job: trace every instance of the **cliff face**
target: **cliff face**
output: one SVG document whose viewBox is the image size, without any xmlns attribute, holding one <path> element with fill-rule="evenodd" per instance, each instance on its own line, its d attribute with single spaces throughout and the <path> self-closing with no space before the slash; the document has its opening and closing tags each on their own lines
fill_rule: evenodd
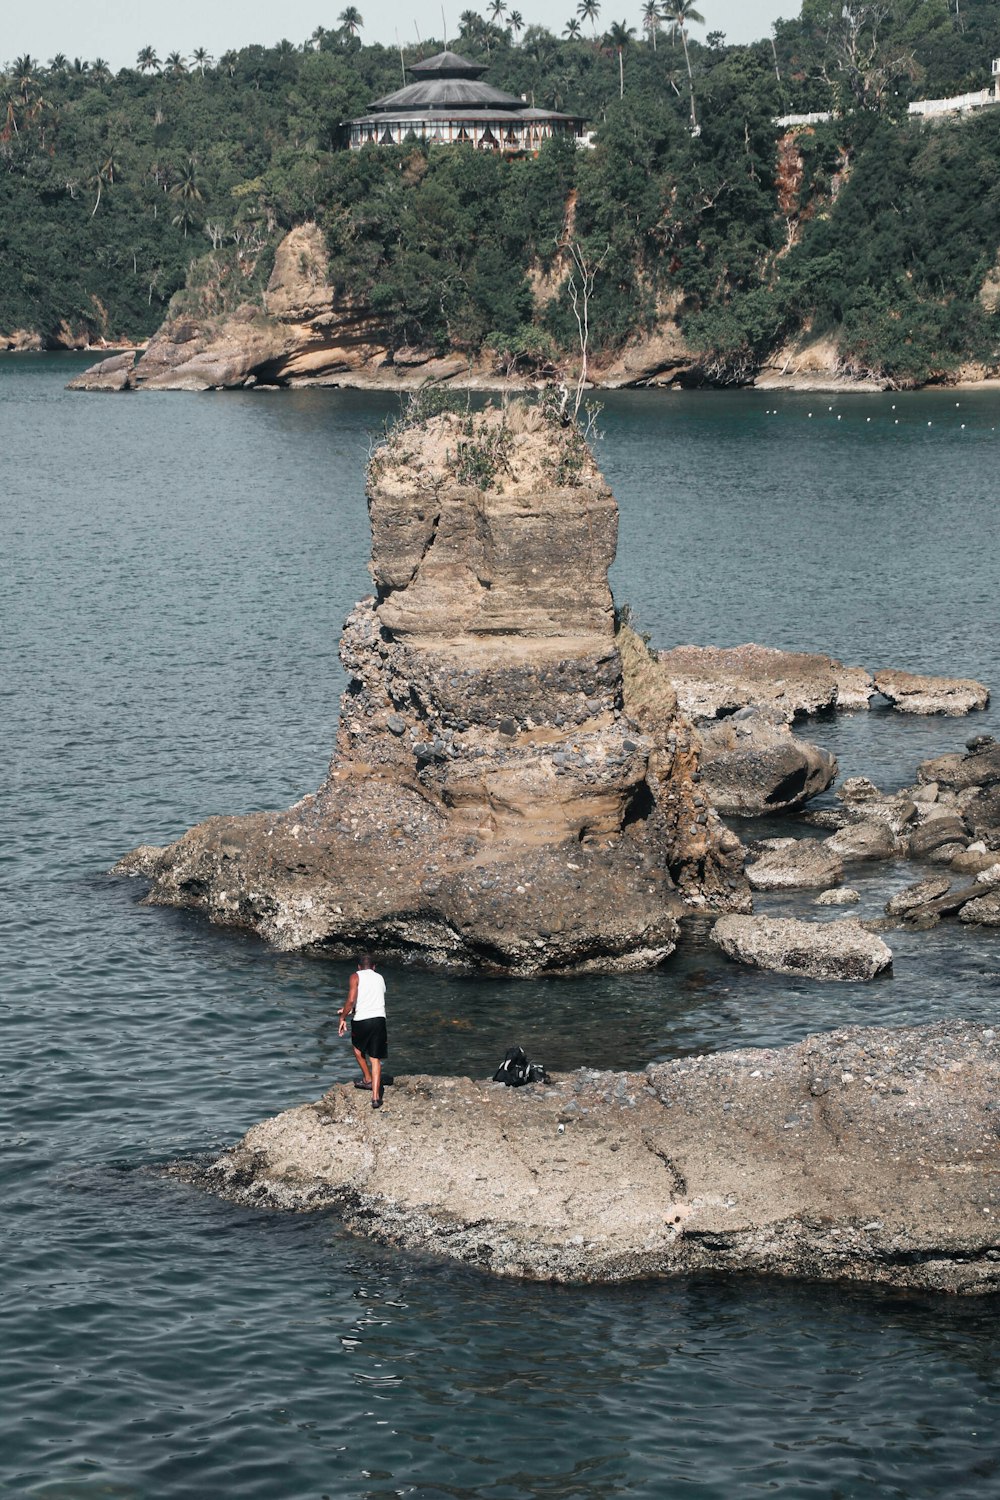
<svg viewBox="0 0 1000 1500">
<path fill-rule="evenodd" d="M 318 226 L 309 222 L 290 231 L 280 244 L 262 302 L 246 302 L 227 314 L 169 315 L 140 357 L 121 357 L 100 363 L 71 383 L 71 388 L 94 390 L 170 389 L 195 391 L 266 383 L 297 384 L 320 382 L 381 385 L 446 378 L 470 368 L 464 356 L 436 359 L 430 351 L 399 351 L 395 359 L 390 353 L 390 339 L 376 316 L 339 295 L 332 283 L 325 241 Z"/>
<path fill-rule="evenodd" d="M 699 795 L 696 744 L 662 670 L 631 632 L 616 632 L 607 572 L 616 548 L 617 506 L 578 433 L 535 409 L 514 408 L 402 425 L 372 461 L 368 480 L 375 596 L 358 604 L 346 623 L 340 653 L 352 680 L 343 698 L 335 753 L 324 787 L 285 813 L 212 819 L 165 850 L 136 850 L 118 869 L 150 877 L 152 901 L 203 908 L 213 920 L 248 926 L 284 948 L 318 946 L 343 954 L 363 945 L 418 961 L 520 974 L 648 966 L 672 951 L 684 904 L 746 907 L 741 847 Z"/>
<path fill-rule="evenodd" d="M 141 355 L 130 352 L 105 359 L 71 382 L 72 389 L 107 391 L 147 389 L 196 391 L 254 385 L 346 385 L 356 388 L 406 389 L 443 381 L 477 389 L 522 388 L 535 383 L 526 377 L 504 372 L 487 350 L 476 357 L 432 348 L 398 347 L 391 332 L 371 310 L 338 292 L 321 229 L 309 222 L 290 231 L 279 245 L 264 296 L 219 312 L 219 297 L 197 297 L 190 286 L 180 309 L 169 315 Z M 705 354 L 690 346 L 680 327 L 682 296 L 662 297 L 653 328 L 638 327 L 619 349 L 590 351 L 590 379 L 597 387 L 700 385 L 714 382 Z M 835 338 L 802 330 L 746 379 L 763 387 L 818 390 L 875 390 L 893 382 L 849 373 Z M 797 204 L 801 159 L 786 141 L 782 195 L 790 248 L 816 203 Z M 530 277 L 538 316 L 562 287 L 572 265 L 565 255 L 562 264 L 545 276 L 539 270 Z M 986 379 L 988 368 L 966 366 L 959 373 L 963 379 Z M 61 347 L 81 347 L 66 327 Z M 231 277 L 223 300 L 233 301 Z M 983 292 L 989 306 L 991 281 Z"/>
</svg>

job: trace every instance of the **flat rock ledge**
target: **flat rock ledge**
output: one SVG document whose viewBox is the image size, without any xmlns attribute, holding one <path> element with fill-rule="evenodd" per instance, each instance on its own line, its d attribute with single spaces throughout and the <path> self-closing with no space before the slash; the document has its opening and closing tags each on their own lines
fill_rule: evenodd
<svg viewBox="0 0 1000 1500">
<path fill-rule="evenodd" d="M 989 706 L 989 688 L 973 679 L 929 676 L 888 668 L 870 672 L 862 666 L 848 666 L 827 655 L 778 650 L 752 643 L 729 647 L 682 645 L 658 653 L 677 692 L 679 706 L 697 724 L 723 719 L 749 706 L 764 707 L 788 721 L 834 710 L 867 710 L 874 695 L 880 693 L 896 711 L 909 714 L 961 716 Z"/>
<path fill-rule="evenodd" d="M 711 931 L 711 940 L 730 958 L 741 963 L 782 973 L 836 981 L 868 981 L 891 968 L 893 955 L 889 947 L 875 934 L 867 930 L 856 917 L 830 921 L 803 921 L 791 918 L 775 918 L 730 914 L 719 919 Z"/>
<path fill-rule="evenodd" d="M 348 1229 L 388 1245 L 438 1254 L 508 1277 L 575 1283 L 613 1282 L 707 1271 L 736 1271 L 980 1294 L 1000 1288 L 1000 1105 L 1000 1053 L 993 1030 L 951 1021 L 907 1030 L 852 1028 L 815 1036 L 784 1049 L 744 1050 L 651 1065 L 641 1074 L 582 1071 L 519 1090 L 463 1078 L 400 1077 L 378 1113 L 349 1085 L 260 1123 L 206 1168 L 180 1162 L 167 1170 L 239 1204 L 274 1210 L 337 1209 Z"/>
</svg>

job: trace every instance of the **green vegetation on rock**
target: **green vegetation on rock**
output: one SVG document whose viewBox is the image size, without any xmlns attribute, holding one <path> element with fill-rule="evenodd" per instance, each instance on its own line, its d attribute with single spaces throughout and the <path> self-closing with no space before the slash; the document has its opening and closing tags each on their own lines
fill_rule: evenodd
<svg viewBox="0 0 1000 1500">
<path fill-rule="evenodd" d="M 115 77 L 103 65 L 19 58 L 0 76 L 0 330 L 30 330 L 57 344 L 77 337 L 134 339 L 150 335 L 168 313 L 200 319 L 259 303 L 277 242 L 291 226 L 314 218 L 326 235 L 337 293 L 378 318 L 389 346 L 491 355 L 510 373 L 549 373 L 579 346 L 564 246 L 574 242 L 596 269 L 589 309 L 591 357 L 608 360 L 630 339 L 668 324 L 681 330 L 701 378 L 738 383 L 790 339 L 829 337 L 847 370 L 907 382 L 936 378 L 968 360 L 995 361 L 999 334 L 992 299 L 980 296 L 1000 244 L 1000 109 L 920 123 L 905 116 L 909 100 L 984 87 L 1000 33 L 998 0 L 889 0 L 877 7 L 852 0 L 804 0 L 800 17 L 776 23 L 774 39 L 736 48 L 717 31 L 698 39 L 694 20 L 662 28 L 647 5 L 638 38 L 623 21 L 605 35 L 556 36 L 501 9 L 491 20 L 464 11 L 458 48 L 489 63 L 489 81 L 544 106 L 578 111 L 594 134 L 592 151 L 554 139 L 534 158 L 508 159 L 462 147 L 342 148 L 341 123 L 401 82 L 398 53 L 359 41 L 360 16 L 310 40 L 161 64 L 149 47 Z M 832 120 L 786 133 L 772 123 L 780 114 L 832 110 Z"/>
</svg>

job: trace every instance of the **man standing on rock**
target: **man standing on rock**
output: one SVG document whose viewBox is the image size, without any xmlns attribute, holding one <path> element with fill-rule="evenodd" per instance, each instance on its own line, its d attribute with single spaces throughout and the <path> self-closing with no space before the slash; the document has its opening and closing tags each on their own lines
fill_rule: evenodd
<svg viewBox="0 0 1000 1500">
<path fill-rule="evenodd" d="M 350 978 L 347 1000 L 339 1012 L 339 1036 L 346 1035 L 348 1018 L 351 1017 L 351 1039 L 354 1052 L 362 1073 L 362 1080 L 355 1083 L 357 1089 L 371 1088 L 373 1110 L 382 1107 L 382 1063 L 388 1055 L 385 998 L 385 980 L 375 970 L 375 959 L 367 953 L 359 960 L 357 970 Z"/>
</svg>

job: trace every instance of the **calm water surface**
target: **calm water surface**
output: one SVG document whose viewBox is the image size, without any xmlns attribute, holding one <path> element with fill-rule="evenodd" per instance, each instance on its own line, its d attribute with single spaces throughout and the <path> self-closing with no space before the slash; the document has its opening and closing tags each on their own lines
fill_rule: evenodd
<svg viewBox="0 0 1000 1500">
<path fill-rule="evenodd" d="M 369 436 L 395 402 L 356 393 L 68 396 L 72 358 L 0 358 L 3 775 L 0 928 L 0 1212 L 3 1234 L 0 1495 L 168 1500 L 415 1496 L 425 1500 L 599 1500 L 615 1496 L 996 1496 L 999 1483 L 997 1316 L 993 1304 L 711 1278 L 604 1290 L 514 1286 L 349 1239 L 331 1215 L 289 1219 L 239 1210 L 160 1177 L 160 1163 L 230 1143 L 255 1120 L 351 1075 L 334 1019 L 347 977 L 344 966 L 276 954 L 182 914 L 138 907 L 135 889 L 102 873 L 133 843 L 166 841 L 208 813 L 284 805 L 320 782 L 332 743 L 342 676 L 335 649 L 344 614 L 369 587 L 362 475 Z M 631 393 L 607 399 L 600 457 L 623 511 L 613 585 L 657 643 L 745 641 L 828 651 L 850 661 L 970 675 L 998 686 L 996 485 L 1000 398 L 981 394 L 840 398 Z M 515 1039 L 552 1067 L 636 1065 L 685 1052 L 790 1041 L 836 1024 L 1000 1015 L 1000 938 L 944 929 L 894 937 L 895 977 L 872 986 L 823 986 L 725 966 L 697 937 L 657 973 L 620 980 L 503 984 L 390 972 L 395 1069 L 487 1073 Z M 972 721 L 911 721 L 878 711 L 811 726 L 853 772 L 895 787 L 912 780 L 916 762 L 997 723 L 992 711 Z M 856 882 L 871 913 L 907 874 L 884 866 Z"/>
</svg>

